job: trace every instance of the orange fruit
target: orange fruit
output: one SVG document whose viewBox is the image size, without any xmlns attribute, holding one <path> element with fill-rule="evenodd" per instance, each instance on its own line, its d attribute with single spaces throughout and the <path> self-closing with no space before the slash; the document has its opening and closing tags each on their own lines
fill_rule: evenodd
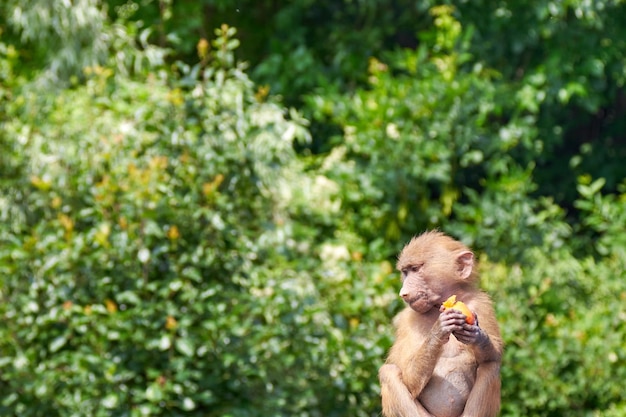
<svg viewBox="0 0 626 417">
<path fill-rule="evenodd" d="M 442 304 L 445 310 L 452 309 L 462 312 L 466 317 L 466 322 L 469 324 L 474 324 L 474 316 L 473 314 L 466 305 L 466 304 L 461 301 L 456 301 L 456 295 L 452 295 Z"/>
</svg>

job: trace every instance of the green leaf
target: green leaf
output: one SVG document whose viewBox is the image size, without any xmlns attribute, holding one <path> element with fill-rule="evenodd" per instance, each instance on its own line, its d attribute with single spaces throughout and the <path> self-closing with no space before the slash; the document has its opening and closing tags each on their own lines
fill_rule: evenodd
<svg viewBox="0 0 626 417">
<path fill-rule="evenodd" d="M 175 346 L 178 351 L 184 355 L 190 357 L 194 355 L 195 349 L 193 345 L 189 339 L 183 338 L 177 338 L 175 342 Z"/>
<path fill-rule="evenodd" d="M 65 346 L 68 340 L 67 335 L 63 335 L 56 337 L 50 344 L 49 348 L 52 353 L 59 351 L 63 346 Z"/>
<path fill-rule="evenodd" d="M 159 402 L 163 400 L 164 396 L 163 390 L 162 389 L 158 383 L 152 383 L 154 384 L 150 384 L 146 390 L 145 394 L 147 399 L 152 402 Z"/>
</svg>

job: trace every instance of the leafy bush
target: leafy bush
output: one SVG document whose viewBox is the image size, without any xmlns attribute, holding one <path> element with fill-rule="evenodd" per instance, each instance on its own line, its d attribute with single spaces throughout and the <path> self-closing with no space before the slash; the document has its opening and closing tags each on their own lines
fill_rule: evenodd
<svg viewBox="0 0 626 417">
<path fill-rule="evenodd" d="M 509 268 L 487 263 L 484 267 L 483 280 L 496 299 L 499 319 L 506 345 L 502 371 L 503 385 L 502 416 L 571 416 L 604 415 L 609 407 L 623 407 L 624 399 L 620 383 L 625 376 L 626 351 L 622 343 L 626 334 L 624 301 L 626 296 L 622 283 L 624 267 L 623 257 L 597 262 L 591 258 L 577 259 L 564 250 L 549 253 L 533 249 L 533 265 Z"/>
<path fill-rule="evenodd" d="M 520 260 L 527 245 L 558 245 L 570 231 L 562 222 L 562 214 L 551 200 L 530 198 L 537 189 L 533 175 L 534 164 L 522 165 L 511 155 L 533 147 L 534 130 L 532 118 L 507 116 L 507 122 L 497 121 L 516 107 L 515 100 L 501 100 L 507 88 L 496 81 L 497 72 L 478 64 L 467 72 L 469 34 L 464 36 L 460 23 L 453 16 L 454 9 L 444 6 L 432 9 L 435 28 L 422 34 L 423 43 L 416 51 L 397 51 L 386 55 L 388 64 L 375 59 L 370 62 L 370 87 L 356 90 L 353 95 L 311 95 L 310 103 L 316 110 L 315 117 L 319 120 L 327 118 L 343 128 L 343 136 L 333 138 L 336 144 L 321 169 L 341 185 L 346 219 L 358 233 L 370 239 L 382 237 L 389 241 L 405 241 L 414 234 L 428 228 L 443 227 L 472 244 L 484 249 L 494 257 Z M 546 219 L 554 221 L 547 228 Z"/>
<path fill-rule="evenodd" d="M 214 52 L 195 67 L 178 66 L 180 77 L 170 77 L 158 67 L 143 77 L 129 79 L 104 66 L 86 68 L 87 82 L 56 96 L 22 95 L 24 118 L 5 123 L 5 130 L 21 140 L 10 144 L 18 150 L 21 176 L 5 185 L 0 207 L 2 226 L 0 310 L 7 325 L 0 330 L 1 372 L 2 414 L 37 415 L 296 415 L 368 415 L 354 410 L 376 397 L 362 398 L 362 393 L 375 390 L 372 374 L 384 350 L 371 335 L 376 324 L 353 321 L 377 293 L 365 280 L 359 301 L 350 298 L 350 310 L 330 308 L 337 300 L 347 304 L 346 293 L 330 283 L 350 276 L 333 277 L 335 264 L 324 269 L 315 249 L 302 239 L 311 230 L 290 220 L 290 206 L 321 204 L 305 215 L 314 217 L 330 204 L 315 181 L 305 178 L 293 150 L 293 140 L 306 140 L 308 133 L 298 117 L 257 93 L 240 66 L 233 66 L 234 29 L 223 27 L 212 46 Z M 359 377 L 345 378 L 357 361 L 367 362 Z"/>
</svg>

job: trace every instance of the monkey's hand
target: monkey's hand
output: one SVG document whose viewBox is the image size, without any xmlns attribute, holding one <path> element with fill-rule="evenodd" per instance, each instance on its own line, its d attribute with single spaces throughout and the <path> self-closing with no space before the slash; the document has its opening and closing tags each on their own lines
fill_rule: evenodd
<svg viewBox="0 0 626 417">
<path fill-rule="evenodd" d="M 479 326 L 477 314 L 473 312 L 474 318 L 474 324 L 463 323 L 462 329 L 453 332 L 454 336 L 461 342 L 468 345 L 473 345 L 481 343 L 486 335 L 484 334 Z"/>
<path fill-rule="evenodd" d="M 466 316 L 460 311 L 452 309 L 447 309 L 449 310 L 442 311 L 436 324 L 433 329 L 434 336 L 442 343 L 444 344 L 449 340 L 450 334 L 456 334 L 464 330 L 465 326 L 470 326 L 466 324 Z"/>
</svg>

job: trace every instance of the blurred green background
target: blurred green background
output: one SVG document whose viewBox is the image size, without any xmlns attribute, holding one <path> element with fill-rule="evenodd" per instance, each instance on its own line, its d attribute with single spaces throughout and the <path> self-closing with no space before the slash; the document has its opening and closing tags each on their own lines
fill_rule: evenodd
<svg viewBox="0 0 626 417">
<path fill-rule="evenodd" d="M 0 416 L 311 416 L 379 416 L 380 406 L 377 372 L 392 341 L 391 317 L 402 308 L 394 257 L 410 237 L 427 229 L 438 228 L 473 246 L 479 258 L 483 288 L 493 296 L 506 347 L 502 370 L 502 416 L 626 416 L 626 3 L 622 0 L 515 1 L 301 0 L 3 0 L 0 9 Z"/>
</svg>

